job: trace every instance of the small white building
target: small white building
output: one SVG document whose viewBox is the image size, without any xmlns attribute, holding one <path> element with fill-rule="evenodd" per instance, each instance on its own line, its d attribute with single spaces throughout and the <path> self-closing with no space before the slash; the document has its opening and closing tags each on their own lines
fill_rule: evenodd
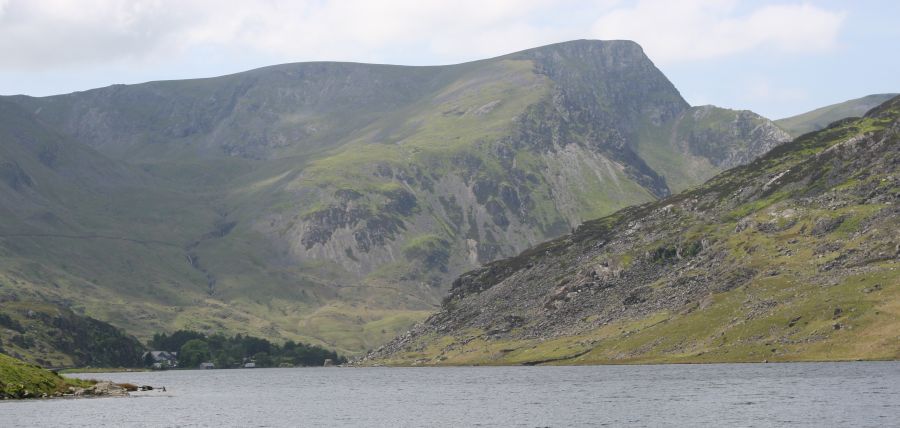
<svg viewBox="0 0 900 428">
<path fill-rule="evenodd" d="M 147 360 L 148 356 L 152 359 L 153 362 L 152 367 L 157 369 L 172 368 L 177 367 L 178 364 L 176 352 L 160 351 L 149 351 L 143 354 L 142 359 Z"/>
</svg>

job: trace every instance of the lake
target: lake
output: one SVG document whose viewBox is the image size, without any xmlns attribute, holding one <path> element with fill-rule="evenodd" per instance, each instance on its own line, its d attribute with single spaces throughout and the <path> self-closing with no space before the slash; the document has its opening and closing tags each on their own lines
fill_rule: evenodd
<svg viewBox="0 0 900 428">
<path fill-rule="evenodd" d="M 745 364 L 551 367 L 351 368 L 259 369 L 88 374 L 77 376 L 167 387 L 165 392 L 140 393 L 128 398 L 70 399 L 0 402 L 0 426 L 230 426 L 253 427 L 308 426 L 523 426 L 764 426 L 900 426 L 900 362 L 858 362 L 846 363 Z"/>
</svg>

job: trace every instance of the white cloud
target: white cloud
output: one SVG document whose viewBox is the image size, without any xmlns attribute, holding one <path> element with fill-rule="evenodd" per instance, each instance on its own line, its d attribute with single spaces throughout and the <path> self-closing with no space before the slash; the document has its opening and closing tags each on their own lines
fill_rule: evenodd
<svg viewBox="0 0 900 428">
<path fill-rule="evenodd" d="M 237 53 L 251 52 L 283 60 L 327 59 L 340 60 L 377 60 L 384 50 L 420 49 L 451 61 L 483 55 L 494 55 L 576 36 L 573 29 L 540 27 L 530 23 L 541 11 L 569 5 L 549 0 L 469 0 L 424 2 L 411 0 L 342 0 L 325 2 L 317 0 L 268 0 L 255 2 L 238 0 L 184 0 L 180 1 L 144 0 L 82 0 L 77 2 L 61 0 L 0 0 L 0 69 L 44 69 L 76 64 L 155 58 L 168 58 L 195 48 L 210 48 Z"/>
<path fill-rule="evenodd" d="M 128 2 L 124 1 L 85 0 L 76 2 L 60 0 L 49 1 L 7 0 L 0 9 L 0 66 L 7 69 L 36 68 L 72 63 L 87 63 L 115 58 L 139 56 L 164 44 L 174 36 L 167 29 L 186 24 L 165 4 L 158 1 Z"/>
<path fill-rule="evenodd" d="M 729 55 L 756 48 L 771 48 L 781 52 L 802 53 L 823 52 L 835 47 L 845 14 L 820 8 L 807 3 L 777 4 L 758 6 L 747 12 L 741 13 L 738 2 L 731 0 L 685 0 L 676 2 L 663 0 L 641 0 L 632 6 L 615 9 L 601 16 L 594 24 L 592 33 L 595 37 L 605 39 L 631 39 L 641 44 L 653 59 L 662 63 L 712 58 Z"/>
<path fill-rule="evenodd" d="M 452 2 L 427 2 L 403 0 L 377 1 L 362 1 L 315 2 L 271 2 L 266 9 L 240 2 L 226 13 L 218 14 L 194 33 L 197 42 L 212 41 L 245 46 L 278 55 L 349 59 L 370 56 L 373 50 L 388 48 L 393 49 L 415 46 L 438 50 L 445 54 L 454 55 L 465 49 L 471 54 L 534 41 L 508 38 L 486 43 L 479 39 L 486 33 L 496 29 L 514 27 L 538 7 L 546 6 L 547 2 L 534 0 L 524 1 L 503 0 L 490 2 L 467 0 Z"/>
<path fill-rule="evenodd" d="M 213 52 L 221 57 L 256 55 L 277 62 L 316 60 L 392 61 L 398 58 L 411 63 L 448 63 L 497 55 L 553 42 L 584 37 L 633 39 L 644 45 L 651 57 L 662 62 L 714 57 L 764 45 L 787 51 L 824 51 L 833 46 L 844 15 L 806 4 L 755 6 L 748 12 L 738 14 L 738 2 L 707 0 L 625 2 L 617 0 L 467 0 L 445 1 L 392 0 L 77 0 L 0 0 L 0 70 L 53 70 L 82 65 L 178 63 L 179 56 L 190 56 L 192 52 Z"/>
</svg>

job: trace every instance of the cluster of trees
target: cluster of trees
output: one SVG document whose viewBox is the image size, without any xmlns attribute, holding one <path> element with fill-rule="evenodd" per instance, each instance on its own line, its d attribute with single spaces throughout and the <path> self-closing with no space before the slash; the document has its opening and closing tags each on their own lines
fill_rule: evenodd
<svg viewBox="0 0 900 428">
<path fill-rule="evenodd" d="M 178 352 L 179 366 L 187 368 L 196 367 L 204 362 L 212 362 L 218 368 L 228 368 L 241 367 L 244 363 L 252 361 L 258 367 L 276 367 L 285 365 L 296 366 L 322 366 L 326 359 L 330 359 L 337 365 L 347 360 L 334 352 L 317 346 L 288 341 L 282 345 L 277 345 L 265 339 L 238 334 L 233 336 L 226 336 L 222 334 L 206 335 L 195 331 L 180 330 L 168 335 L 164 333 L 154 335 L 150 343 L 151 349 Z M 147 360 L 144 364 L 149 365 L 153 362 Z"/>
<path fill-rule="evenodd" d="M 48 333 L 51 342 L 55 347 L 63 352 L 73 356 L 74 363 L 78 366 L 105 367 L 138 367 L 141 363 L 141 357 L 144 351 L 144 346 L 134 337 L 105 322 L 89 317 L 76 315 L 67 310 L 56 317 L 49 317 L 43 321 L 54 327 Z"/>
<path fill-rule="evenodd" d="M 46 366 L 53 363 L 42 358 L 45 353 L 33 351 L 49 348 L 71 357 L 71 364 L 80 367 L 137 367 L 141 365 L 141 356 L 144 351 L 143 345 L 135 338 L 107 323 L 85 316 L 77 314 L 67 308 L 59 307 L 52 309 L 42 307 L 30 310 L 21 309 L 0 314 L 0 327 L 13 331 L 6 344 L 9 349 L 14 345 L 24 350 L 29 350 L 36 355 L 33 361 Z"/>
</svg>

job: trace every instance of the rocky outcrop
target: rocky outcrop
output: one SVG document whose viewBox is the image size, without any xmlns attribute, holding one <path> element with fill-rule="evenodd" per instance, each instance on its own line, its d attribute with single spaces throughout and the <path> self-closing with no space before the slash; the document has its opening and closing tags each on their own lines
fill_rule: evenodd
<svg viewBox="0 0 900 428">
<path fill-rule="evenodd" d="M 69 387 L 69 395 L 76 397 L 85 397 L 89 396 L 94 397 L 125 397 L 129 395 L 127 389 L 115 383 L 107 381 L 101 381 L 89 387 L 85 388 L 81 388 Z"/>
<path fill-rule="evenodd" d="M 748 163 L 777 146 L 791 140 L 789 135 L 769 120 L 750 111 L 744 110 L 740 111 L 725 109 L 713 106 L 692 107 L 679 120 L 675 132 L 678 143 L 686 148 L 691 154 L 709 159 L 711 163 L 723 169 L 731 168 Z"/>
</svg>

